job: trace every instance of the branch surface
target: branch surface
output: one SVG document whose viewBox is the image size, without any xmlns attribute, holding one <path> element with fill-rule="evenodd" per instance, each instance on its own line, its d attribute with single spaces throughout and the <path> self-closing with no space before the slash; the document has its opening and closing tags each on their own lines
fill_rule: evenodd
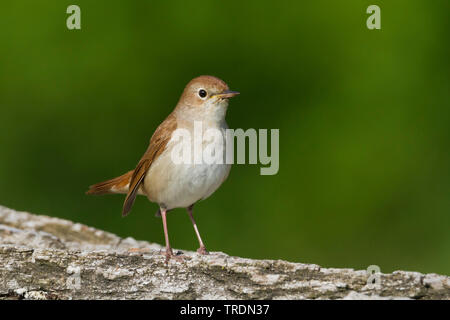
<svg viewBox="0 0 450 320">
<path fill-rule="evenodd" d="M 164 256 L 159 253 L 162 246 L 128 238 L 124 239 L 110 233 L 67 220 L 21 212 L 0 206 L 0 299 L 450 299 L 450 277 L 441 275 L 402 271 L 379 275 L 379 284 L 367 285 L 369 276 L 365 270 L 326 268 L 311 264 L 294 263 L 280 260 L 257 260 L 231 256 L 214 251 L 207 256 L 201 256 L 193 252 L 183 251 L 185 258 L 182 262 L 172 260 L 166 266 Z"/>
</svg>

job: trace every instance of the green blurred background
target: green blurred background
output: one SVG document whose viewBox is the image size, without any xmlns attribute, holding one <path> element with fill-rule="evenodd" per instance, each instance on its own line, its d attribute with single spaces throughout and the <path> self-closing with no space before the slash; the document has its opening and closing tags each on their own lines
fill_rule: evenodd
<svg viewBox="0 0 450 320">
<path fill-rule="evenodd" d="M 259 176 L 260 165 L 234 165 L 228 180 L 212 197 L 196 206 L 197 223 L 209 250 L 255 258 L 279 258 L 326 266 L 364 269 L 371 264 L 380 265 L 382 273 L 402 269 L 450 274 L 450 152 L 449 0 L 419 1 L 210 1 L 129 1 L 93 0 L 47 1 L 18 0 L 0 2 L 0 204 L 17 209 L 69 219 L 113 232 L 121 236 L 163 243 L 162 221 L 153 216 L 158 207 L 139 196 L 129 218 L 121 218 L 122 195 L 95 197 L 83 194 L 89 185 L 117 176 L 134 167 L 143 153 L 154 130 L 175 105 L 185 84 L 196 75 L 209 74 L 219 76 L 242 95 L 231 102 L 226 120 L 231 128 L 280 128 L 280 170 L 276 176 Z M 195 235 L 185 210 L 178 209 L 169 215 L 169 230 L 173 247 L 192 250 L 198 248 Z M 71 3 L 81 6 L 82 30 L 70 32 L 66 27 L 66 9 Z M 366 9 L 371 3 L 381 6 L 381 30 L 368 31 Z"/>
</svg>

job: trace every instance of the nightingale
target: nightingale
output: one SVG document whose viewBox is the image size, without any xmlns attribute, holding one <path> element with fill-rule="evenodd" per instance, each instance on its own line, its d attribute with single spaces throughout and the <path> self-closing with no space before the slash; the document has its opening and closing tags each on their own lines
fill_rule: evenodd
<svg viewBox="0 0 450 320">
<path fill-rule="evenodd" d="M 219 129 L 225 140 L 225 131 L 228 127 L 225 118 L 229 100 L 240 93 L 235 91 L 230 91 L 228 85 L 222 80 L 213 76 L 204 75 L 192 79 L 186 86 L 175 108 L 157 128 L 151 138 L 148 148 L 134 169 L 120 176 L 91 186 L 86 193 L 98 195 L 105 194 L 126 194 L 122 211 L 122 217 L 129 214 L 137 195 L 144 195 L 152 202 L 158 204 L 159 208 L 157 215 L 162 217 L 165 242 L 165 250 L 166 262 L 174 256 L 169 240 L 167 221 L 167 213 L 171 210 L 177 208 L 186 208 L 199 243 L 198 254 L 209 254 L 201 237 L 193 216 L 193 208 L 195 203 L 208 197 L 217 190 L 227 178 L 232 165 L 225 163 L 208 163 L 192 161 L 188 163 L 174 163 L 171 154 L 175 145 L 175 140 L 172 134 L 178 129 L 185 129 L 194 137 L 194 124 L 200 122 L 203 132 L 209 129 Z M 221 143 L 214 147 L 221 148 L 225 155 L 226 143 Z"/>
</svg>

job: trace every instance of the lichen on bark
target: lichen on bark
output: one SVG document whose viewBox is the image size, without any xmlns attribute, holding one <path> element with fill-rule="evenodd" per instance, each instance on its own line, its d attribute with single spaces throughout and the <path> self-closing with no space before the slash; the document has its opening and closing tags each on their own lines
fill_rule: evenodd
<svg viewBox="0 0 450 320">
<path fill-rule="evenodd" d="M 123 239 L 113 234 L 80 224 L 61 219 L 21 212 L 0 206 L 0 299 L 450 299 L 450 277 L 441 275 L 402 271 L 379 275 L 379 283 L 375 285 L 367 284 L 369 275 L 365 270 L 325 268 L 312 264 L 293 263 L 281 260 L 257 260 L 230 256 L 219 252 L 213 252 L 205 257 L 193 252 L 183 251 L 185 257 L 182 261 L 172 260 L 166 265 L 164 256 L 159 253 L 162 246 L 129 238 Z"/>
</svg>

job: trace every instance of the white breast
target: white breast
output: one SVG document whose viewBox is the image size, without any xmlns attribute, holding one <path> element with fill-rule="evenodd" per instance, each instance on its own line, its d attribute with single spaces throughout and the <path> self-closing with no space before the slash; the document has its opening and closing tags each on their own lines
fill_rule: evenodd
<svg viewBox="0 0 450 320">
<path fill-rule="evenodd" d="M 173 141 L 169 141 L 166 150 L 154 162 L 148 172 L 144 180 L 145 191 L 150 201 L 155 202 L 169 209 L 181 207 L 185 208 L 199 201 L 208 197 L 215 192 L 228 176 L 232 165 L 211 163 L 194 164 L 192 160 L 191 164 L 176 164 L 172 161 L 171 154 L 173 145 Z M 219 146 L 223 148 L 223 154 L 225 154 L 225 143 Z M 224 132 L 225 128 L 220 129 Z M 191 155 L 193 160 L 194 154 Z"/>
</svg>

